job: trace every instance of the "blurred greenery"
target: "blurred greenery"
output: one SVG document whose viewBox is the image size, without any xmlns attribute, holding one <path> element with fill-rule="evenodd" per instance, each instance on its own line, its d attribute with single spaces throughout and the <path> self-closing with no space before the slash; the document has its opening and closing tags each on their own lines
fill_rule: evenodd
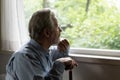
<svg viewBox="0 0 120 80">
<path fill-rule="evenodd" d="M 51 2 L 50 3 L 52 9 L 53 7 L 56 11 L 58 15 L 58 19 L 59 23 L 63 29 L 62 37 L 67 38 L 68 38 L 72 47 L 93 48 L 108 49 L 120 49 L 120 11 L 120 6 L 117 5 L 114 0 L 90 0 L 89 9 L 88 7 L 88 12 L 85 11 L 86 7 L 87 0 L 55 0 Z M 43 8 L 42 7 L 42 0 L 24 0 L 25 2 L 25 10 L 26 20 L 28 20 L 30 16 L 35 10 Z"/>
<path fill-rule="evenodd" d="M 33 13 L 37 10 L 42 9 L 43 3 L 42 5 L 43 1 L 44 0 L 24 0 L 24 11 L 25 15 L 26 25 L 27 26 L 30 18 Z"/>
</svg>

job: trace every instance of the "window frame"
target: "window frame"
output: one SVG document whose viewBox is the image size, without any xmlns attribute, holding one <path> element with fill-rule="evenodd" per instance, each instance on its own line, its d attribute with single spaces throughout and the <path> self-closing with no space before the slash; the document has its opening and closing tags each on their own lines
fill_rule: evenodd
<svg viewBox="0 0 120 80">
<path fill-rule="evenodd" d="M 102 49 L 98 49 L 84 48 L 71 48 L 69 54 L 71 57 L 76 57 L 80 58 L 78 57 L 89 58 L 102 59 L 118 60 L 120 60 L 120 50 L 114 50 Z"/>
</svg>

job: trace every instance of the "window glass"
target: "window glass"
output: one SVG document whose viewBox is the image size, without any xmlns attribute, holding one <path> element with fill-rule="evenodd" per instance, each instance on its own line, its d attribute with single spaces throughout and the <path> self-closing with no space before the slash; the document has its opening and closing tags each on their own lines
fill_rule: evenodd
<svg viewBox="0 0 120 80">
<path fill-rule="evenodd" d="M 24 11 L 26 23 L 26 27 L 27 26 L 30 18 L 33 13 L 37 10 L 41 9 L 42 7 L 43 0 L 24 0 Z"/>
<path fill-rule="evenodd" d="M 49 7 L 55 9 L 58 15 L 59 25 L 63 28 L 62 37 L 67 38 L 68 38 L 70 43 L 72 47 L 85 48 L 91 48 L 102 49 L 106 49 L 119 50 L 120 48 L 120 11 L 120 7 L 119 5 L 120 1 L 118 0 L 24 0 L 25 2 L 24 4 L 25 8 L 26 22 L 28 22 L 29 18 L 35 10 L 41 9 L 45 7 Z M 44 4 L 48 5 L 46 6 L 42 5 Z"/>
</svg>

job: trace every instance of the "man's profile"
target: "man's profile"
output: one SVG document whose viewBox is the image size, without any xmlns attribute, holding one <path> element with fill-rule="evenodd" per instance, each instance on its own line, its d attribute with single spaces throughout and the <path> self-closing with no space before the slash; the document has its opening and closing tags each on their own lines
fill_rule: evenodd
<svg viewBox="0 0 120 80">
<path fill-rule="evenodd" d="M 6 67 L 6 80 L 62 80 L 62 77 L 64 70 L 69 70 L 73 68 L 76 64 L 76 63 L 72 58 L 68 57 L 69 47 L 70 46 L 68 41 L 66 40 L 68 39 L 64 39 L 60 41 L 60 34 L 62 30 L 61 29 L 58 25 L 57 19 L 53 11 L 49 9 L 44 9 L 42 10 L 36 11 L 32 16 L 29 22 L 29 30 L 30 40 L 23 46 L 12 55 Z M 56 46 L 52 47 L 51 46 L 53 45 L 56 44 Z"/>
</svg>

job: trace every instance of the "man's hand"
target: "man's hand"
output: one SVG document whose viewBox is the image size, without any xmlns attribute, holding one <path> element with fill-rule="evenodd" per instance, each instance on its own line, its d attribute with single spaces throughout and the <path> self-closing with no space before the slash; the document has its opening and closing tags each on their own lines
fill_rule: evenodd
<svg viewBox="0 0 120 80">
<path fill-rule="evenodd" d="M 58 61 L 64 64 L 65 66 L 65 70 L 70 70 L 74 68 L 74 67 L 78 65 L 75 61 L 76 60 L 71 59 L 73 58 L 67 57 L 63 57 L 65 58 L 60 58 L 55 61 Z"/>
<path fill-rule="evenodd" d="M 58 44 L 58 46 L 57 46 L 59 51 L 62 52 L 66 51 L 70 46 L 68 40 L 66 39 L 61 40 Z"/>
</svg>

